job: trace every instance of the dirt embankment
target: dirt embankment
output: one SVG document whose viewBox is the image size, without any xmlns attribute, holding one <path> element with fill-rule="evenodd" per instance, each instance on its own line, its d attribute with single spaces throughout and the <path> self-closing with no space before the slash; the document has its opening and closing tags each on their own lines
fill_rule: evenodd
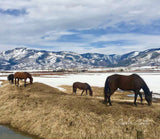
<svg viewBox="0 0 160 139">
<path fill-rule="evenodd" d="M 92 138 L 107 139 L 114 138 L 135 139 L 137 135 L 137 130 L 143 132 L 145 139 L 148 138 L 156 139 L 160 138 L 160 103 L 158 102 L 149 107 L 145 102 L 144 105 L 138 104 L 137 108 L 133 104 L 133 98 L 126 97 L 127 92 L 123 93 L 116 93 L 111 97 L 113 106 L 108 106 L 104 105 L 101 98 L 103 95 L 103 88 L 99 88 L 93 87 L 94 95 L 93 97 L 87 96 L 80 96 L 80 92 L 76 95 L 72 94 L 71 87 L 65 86 L 67 94 L 49 86 L 39 83 L 35 83 L 26 87 L 17 87 L 14 85 L 12 85 L 5 81 L 0 90 L 0 124 L 8 124 L 20 130 L 30 134 L 38 136 L 40 138 L 52 139 L 57 138 Z"/>
</svg>

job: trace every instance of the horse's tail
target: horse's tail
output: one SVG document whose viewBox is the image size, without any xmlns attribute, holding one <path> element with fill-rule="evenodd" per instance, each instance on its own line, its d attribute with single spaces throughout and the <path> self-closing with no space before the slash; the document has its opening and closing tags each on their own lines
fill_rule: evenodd
<svg viewBox="0 0 160 139">
<path fill-rule="evenodd" d="M 108 99 L 107 95 L 110 90 L 109 83 L 109 78 L 108 76 L 105 83 L 104 92 L 104 101 L 107 102 L 107 97 Z"/>
</svg>

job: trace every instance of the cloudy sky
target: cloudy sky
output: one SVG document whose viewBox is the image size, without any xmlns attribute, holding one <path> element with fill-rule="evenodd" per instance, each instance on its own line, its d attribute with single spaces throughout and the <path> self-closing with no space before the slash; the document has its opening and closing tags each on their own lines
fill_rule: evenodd
<svg viewBox="0 0 160 139">
<path fill-rule="evenodd" d="M 106 54 L 121 54 L 133 51 L 139 51 L 151 48 L 160 48 L 160 0 L 91 0 L 0 0 L 0 51 L 11 49 L 18 47 L 24 47 L 55 51 L 71 51 L 79 53 L 94 52 Z"/>
</svg>

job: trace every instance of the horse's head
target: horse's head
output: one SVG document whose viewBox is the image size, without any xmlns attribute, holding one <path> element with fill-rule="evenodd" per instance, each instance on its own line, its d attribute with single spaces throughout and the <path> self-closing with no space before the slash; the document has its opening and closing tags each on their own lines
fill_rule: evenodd
<svg viewBox="0 0 160 139">
<path fill-rule="evenodd" d="M 73 87 L 73 93 L 77 94 L 76 93 L 76 88 Z"/>
<path fill-rule="evenodd" d="M 147 95 L 145 95 L 145 98 L 149 106 L 150 105 L 152 104 L 152 91 Z"/>
<path fill-rule="evenodd" d="M 30 78 L 30 82 L 32 85 L 33 81 L 33 78 L 31 76 Z"/>
<path fill-rule="evenodd" d="M 92 96 L 93 94 L 93 92 L 90 85 L 87 83 L 85 83 L 86 87 L 89 91 L 89 95 Z"/>
<path fill-rule="evenodd" d="M 91 88 L 89 91 L 90 96 L 93 96 L 93 92 Z"/>
</svg>

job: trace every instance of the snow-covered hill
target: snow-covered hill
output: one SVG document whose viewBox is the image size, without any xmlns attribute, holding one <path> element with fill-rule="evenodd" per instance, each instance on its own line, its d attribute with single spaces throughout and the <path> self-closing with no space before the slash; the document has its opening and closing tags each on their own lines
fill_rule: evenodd
<svg viewBox="0 0 160 139">
<path fill-rule="evenodd" d="M 140 52 L 132 52 L 133 56 L 130 55 L 129 57 L 119 61 L 120 62 L 116 65 L 118 66 L 130 66 L 134 67 L 133 66 L 137 67 L 146 66 L 160 66 L 160 48 L 156 49 L 150 49 Z M 123 54 L 122 58 L 124 56 Z"/>
<path fill-rule="evenodd" d="M 31 49 L 25 48 L 14 48 L 16 49 L 5 51 L 0 53 L 0 69 L 7 70 L 14 70 L 18 69 L 19 70 L 23 70 L 28 69 L 26 70 L 31 70 L 36 69 L 34 70 L 52 69 L 63 68 L 61 69 L 72 68 L 81 68 L 100 67 L 106 67 L 127 66 L 159 66 L 160 64 L 160 49 L 152 49 L 141 52 L 133 52 L 122 55 L 107 55 L 95 53 L 91 53 L 79 54 L 76 53 L 63 51 L 57 52 L 38 50 Z"/>
</svg>

